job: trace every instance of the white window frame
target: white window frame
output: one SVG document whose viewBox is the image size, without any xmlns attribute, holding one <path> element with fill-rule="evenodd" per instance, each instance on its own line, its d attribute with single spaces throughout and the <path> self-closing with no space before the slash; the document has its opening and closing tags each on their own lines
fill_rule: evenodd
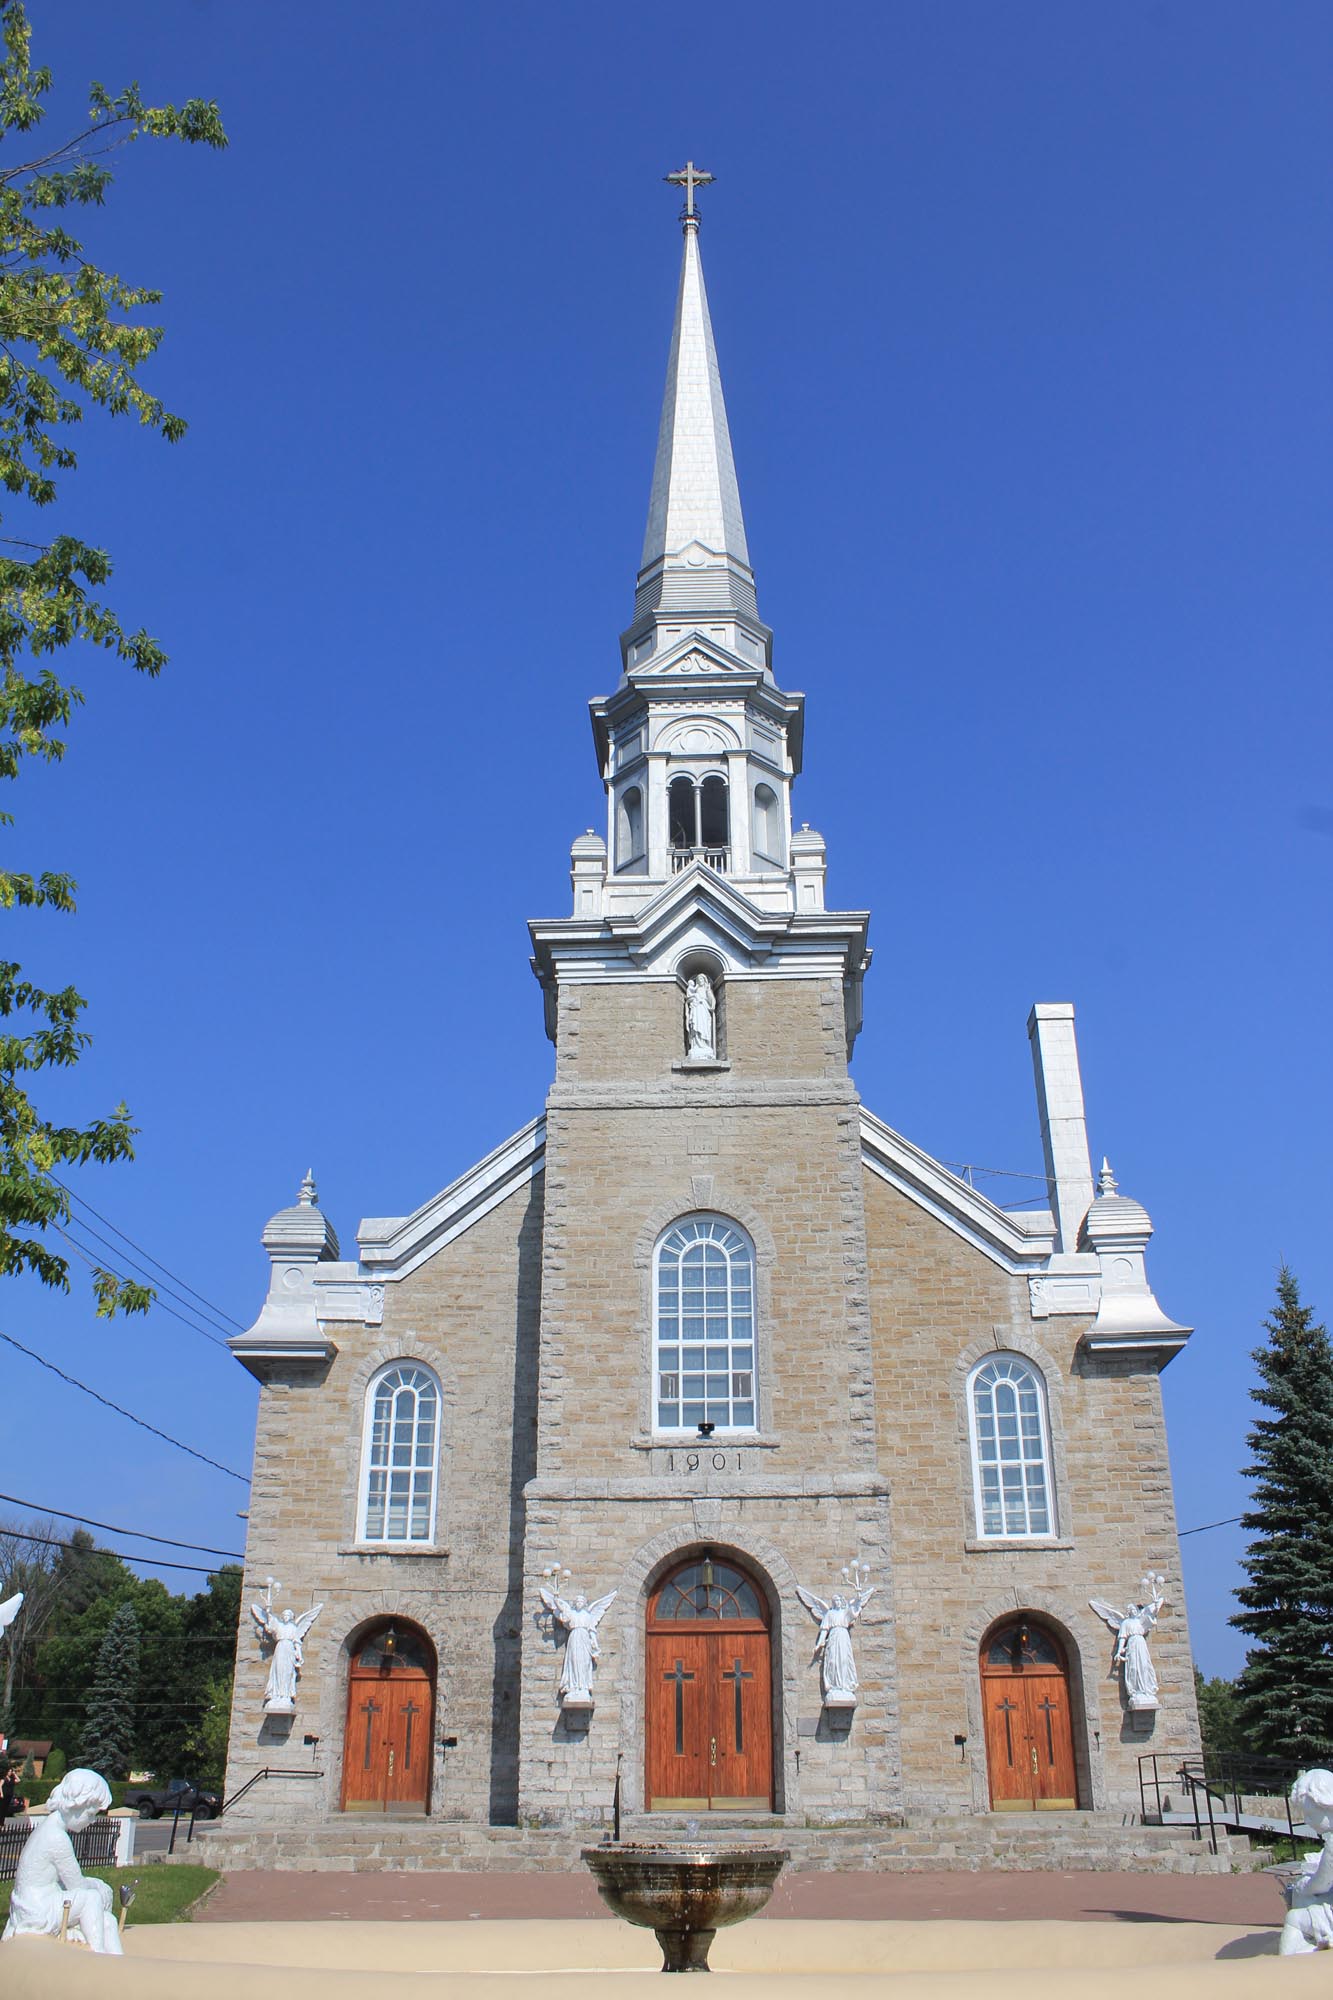
<svg viewBox="0 0 1333 2000">
<path fill-rule="evenodd" d="M 443 1409 L 442 1386 L 435 1371 L 415 1357 L 404 1357 L 386 1363 L 377 1369 L 366 1388 L 358 1494 L 357 1541 L 368 1545 L 399 1549 L 428 1547 L 436 1541 Z M 397 1536 L 389 1535 L 390 1516 L 387 1486 L 383 1506 L 383 1533 L 370 1533 L 369 1523 L 371 1474 L 378 1468 L 392 1473 L 392 1464 L 379 1468 L 372 1464 L 376 1399 L 381 1388 L 390 1376 L 400 1372 L 405 1375 L 418 1375 L 431 1385 L 435 1397 L 434 1442 L 429 1471 L 430 1480 L 427 1533 Z M 409 1483 L 408 1526 L 413 1512 L 413 1483 Z M 412 1450 L 415 1458 L 417 1426 L 414 1422 Z M 420 1469 L 413 1465 L 408 1470 L 414 1474 Z"/>
<path fill-rule="evenodd" d="M 728 1414 L 738 1401 L 752 1404 L 752 1419 L 739 1423 L 715 1423 L 714 1438 L 752 1436 L 759 1433 L 761 1413 L 757 1309 L 758 1262 L 752 1238 L 733 1218 L 714 1211 L 692 1211 L 677 1217 L 660 1235 L 653 1249 L 652 1322 L 650 1401 L 652 1431 L 657 1436 L 676 1438 L 697 1437 L 697 1423 L 670 1424 L 660 1421 L 662 1350 L 675 1348 L 678 1358 L 674 1373 L 684 1376 L 680 1360 L 681 1340 L 662 1340 L 662 1258 L 675 1232 L 696 1225 L 708 1225 L 736 1236 L 749 1266 L 749 1336 L 732 1334 L 736 1310 L 732 1304 L 734 1258 L 728 1256 L 727 1333 L 726 1343 L 712 1342 L 712 1346 L 727 1345 Z M 737 1395 L 732 1357 L 731 1350 L 744 1345 L 750 1347 L 750 1396 Z M 686 1401 L 681 1380 L 681 1395 L 675 1399 L 681 1406 Z M 681 1315 L 677 1314 L 677 1331 L 681 1332 Z M 708 1406 L 707 1394 L 697 1400 Z M 694 1344 L 708 1348 L 707 1339 Z"/>
<path fill-rule="evenodd" d="M 985 1355 L 969 1372 L 966 1385 L 968 1424 L 972 1471 L 975 1532 L 979 1541 L 1049 1541 L 1058 1537 L 1058 1514 L 1046 1384 L 1042 1369 L 1022 1353 L 1005 1350 Z M 1023 1371 L 1035 1387 L 1040 1453 L 1036 1458 L 1029 1451 L 1008 1462 L 1021 1467 L 1022 1526 L 1008 1526 L 1009 1510 L 1000 1484 L 1001 1525 L 998 1529 L 986 1527 L 986 1498 L 983 1488 L 983 1463 L 977 1411 L 977 1387 L 985 1370 L 1007 1366 Z M 1032 1484 L 1028 1468 L 1040 1465 L 1043 1474 L 1047 1521 L 1044 1527 L 1032 1528 Z M 1002 1466 L 1005 1462 L 998 1454 L 984 1463 Z M 1021 1414 L 1018 1436 L 1022 1444 Z M 1015 1380 L 1012 1374 L 999 1380 Z"/>
</svg>

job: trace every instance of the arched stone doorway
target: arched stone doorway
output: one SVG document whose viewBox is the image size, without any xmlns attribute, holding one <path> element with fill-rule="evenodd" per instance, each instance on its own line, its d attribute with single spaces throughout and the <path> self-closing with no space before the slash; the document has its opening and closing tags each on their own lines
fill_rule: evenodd
<svg viewBox="0 0 1333 2000">
<path fill-rule="evenodd" d="M 1064 1648 L 1055 1633 L 1041 1620 L 1021 1614 L 992 1628 L 981 1646 L 980 1665 L 991 1810 L 997 1811 L 1072 1810 L 1078 1806 L 1069 1679 Z"/>
<path fill-rule="evenodd" d="M 343 1757 L 342 1810 L 399 1816 L 425 1815 L 429 1807 L 436 1672 L 434 1650 L 424 1631 L 406 1621 L 383 1620 L 361 1637 L 350 1661 Z"/>
<path fill-rule="evenodd" d="M 733 1560 L 699 1554 L 669 1570 L 650 1595 L 647 1615 L 645 1729 L 645 1803 L 649 1811 L 771 1810 L 773 1804 L 772 1655 L 769 1606 L 760 1584 Z"/>
</svg>

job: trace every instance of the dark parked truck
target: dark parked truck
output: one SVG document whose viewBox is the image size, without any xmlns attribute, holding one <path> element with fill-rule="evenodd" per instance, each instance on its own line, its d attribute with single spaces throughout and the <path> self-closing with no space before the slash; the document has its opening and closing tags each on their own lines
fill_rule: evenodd
<svg viewBox="0 0 1333 2000">
<path fill-rule="evenodd" d="M 219 1793 L 184 1778 L 172 1778 L 164 1788 L 156 1789 L 127 1787 L 126 1803 L 137 1809 L 142 1818 L 156 1819 L 167 1813 L 187 1814 L 194 1810 L 198 1818 L 216 1818 L 221 1810 L 221 1798 Z"/>
</svg>

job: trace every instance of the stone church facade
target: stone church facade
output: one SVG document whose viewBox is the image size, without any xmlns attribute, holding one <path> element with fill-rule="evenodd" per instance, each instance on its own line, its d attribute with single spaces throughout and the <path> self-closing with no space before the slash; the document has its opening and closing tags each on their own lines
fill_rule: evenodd
<svg viewBox="0 0 1333 2000">
<path fill-rule="evenodd" d="M 568 1827 L 603 1821 L 618 1777 L 626 1812 L 727 1811 L 820 1824 L 957 1813 L 1139 1807 L 1139 1755 L 1196 1753 L 1198 1737 L 1159 1373 L 1189 1335 L 1159 1309 L 1144 1272 L 1149 1217 L 1090 1166 L 1071 1006 L 1036 1005 L 1028 1024 L 1050 1195 L 1048 1210 L 1005 1212 L 869 1113 L 848 1074 L 868 962 L 867 914 L 826 908 L 824 840 L 791 817 L 804 701 L 778 687 L 749 559 L 691 202 L 643 559 L 616 693 L 591 705 L 607 824 L 572 845 L 572 913 L 530 926 L 556 1071 L 543 1114 L 409 1217 L 363 1221 L 347 1261 L 310 1183 L 264 1230 L 272 1287 L 254 1326 L 231 1347 L 261 1384 L 244 1602 L 308 1613 L 294 1704 L 266 1699 L 273 1656 L 242 1613 L 227 1794 L 264 1769 L 318 1770 L 316 1781 L 257 1786 L 245 1810 L 308 1825 L 355 1813 Z M 1144 1571 L 1161 1573 L 1167 1607 L 1150 1639 L 1159 1706 L 1133 1709 L 1093 1597 L 1128 1604 Z M 567 1630 L 542 1594 L 570 1609 L 581 1592 L 598 1609 L 595 1673 L 560 1690 Z M 854 1674 L 820 1672 L 818 1615 L 838 1595 L 849 1600 Z"/>
</svg>

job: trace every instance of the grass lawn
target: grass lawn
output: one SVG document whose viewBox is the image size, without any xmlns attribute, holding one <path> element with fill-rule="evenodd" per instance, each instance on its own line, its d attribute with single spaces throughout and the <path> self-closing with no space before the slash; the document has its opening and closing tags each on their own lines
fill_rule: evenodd
<svg viewBox="0 0 1333 2000">
<path fill-rule="evenodd" d="M 152 1863 L 146 1866 L 125 1868 L 92 1868 L 84 1872 L 112 1884 L 114 1893 L 121 1882 L 130 1881 L 137 1883 L 137 1895 L 131 1907 L 128 1921 L 130 1925 L 180 1921 L 182 1912 L 218 1879 L 218 1870 L 196 1865 Z M 12 1883 L 0 1883 L 0 1927 L 8 1916 Z M 113 1903 L 114 1912 L 119 1913 L 118 1894 Z"/>
</svg>

